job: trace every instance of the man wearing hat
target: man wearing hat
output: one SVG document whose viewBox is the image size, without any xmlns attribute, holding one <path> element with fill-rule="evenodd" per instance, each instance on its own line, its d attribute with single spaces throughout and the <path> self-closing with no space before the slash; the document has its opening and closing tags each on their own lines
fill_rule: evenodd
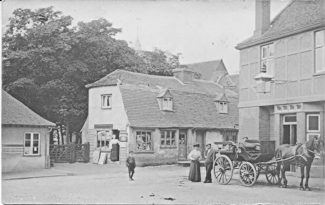
<svg viewBox="0 0 325 205">
<path fill-rule="evenodd" d="M 206 158 L 205 160 L 206 174 L 205 180 L 204 183 L 212 183 L 211 175 L 212 167 L 213 167 L 214 155 L 215 151 L 211 148 L 211 144 L 207 144 L 206 146 L 206 150 L 204 154 Z"/>
</svg>

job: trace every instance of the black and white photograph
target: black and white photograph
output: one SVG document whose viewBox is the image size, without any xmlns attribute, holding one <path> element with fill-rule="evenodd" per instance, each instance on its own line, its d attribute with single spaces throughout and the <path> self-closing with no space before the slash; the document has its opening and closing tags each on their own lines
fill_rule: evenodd
<svg viewBox="0 0 325 205">
<path fill-rule="evenodd" d="M 1 4 L 1 52 L 1 106 L 1 204 L 147 204 L 260 205 L 325 205 L 325 0 L 3 0 Z"/>
</svg>

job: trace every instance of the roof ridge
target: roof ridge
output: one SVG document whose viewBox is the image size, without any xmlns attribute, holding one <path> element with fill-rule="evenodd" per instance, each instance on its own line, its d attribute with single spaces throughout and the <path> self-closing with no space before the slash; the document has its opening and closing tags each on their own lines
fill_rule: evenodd
<svg viewBox="0 0 325 205">
<path fill-rule="evenodd" d="M 205 63 L 216 62 L 220 62 L 224 60 L 221 58 L 220 59 L 205 61 L 198 62 L 183 64 L 184 65 L 189 65 L 200 64 Z"/>
<path fill-rule="evenodd" d="M 127 73 L 138 75 L 153 77 L 162 78 L 168 78 L 173 79 L 174 76 L 166 76 L 151 74 L 137 72 L 120 69 L 118 69 L 112 72 L 112 73 L 116 71 L 121 71 Z"/>
</svg>

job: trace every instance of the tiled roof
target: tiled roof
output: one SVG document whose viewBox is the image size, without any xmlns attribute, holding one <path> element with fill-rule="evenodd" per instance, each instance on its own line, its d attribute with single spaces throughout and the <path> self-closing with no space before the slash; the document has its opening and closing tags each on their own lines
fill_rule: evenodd
<svg viewBox="0 0 325 205">
<path fill-rule="evenodd" d="M 4 91 L 2 91 L 2 125 L 12 125 L 33 126 L 55 126 L 55 124 L 43 118 L 34 112 L 22 103 Z"/>
<path fill-rule="evenodd" d="M 324 9 L 321 4 L 321 0 L 294 0 L 286 6 L 274 19 L 270 24 L 270 27 L 260 36 L 253 36 L 237 45 L 237 48 L 240 49 L 250 46 L 268 41 L 274 40 L 274 39 L 290 35 L 307 30 L 314 29 L 320 27 L 325 26 Z"/>
<path fill-rule="evenodd" d="M 134 127 L 146 127 L 173 128 L 171 127 L 188 128 L 190 127 L 195 128 L 215 129 L 217 128 L 222 129 L 224 128 L 233 129 L 236 123 L 238 125 L 238 110 L 237 105 L 238 101 L 237 97 L 228 97 L 229 103 L 228 108 L 229 114 L 224 114 L 218 113 L 216 107 L 214 99 L 217 95 L 212 95 L 175 90 L 170 90 L 170 92 L 173 97 L 173 111 L 160 111 L 157 96 L 160 92 L 159 89 L 153 89 L 145 86 L 121 85 L 120 88 L 122 95 L 123 101 L 130 125 Z"/>
<path fill-rule="evenodd" d="M 206 80 L 217 82 L 219 77 L 223 76 L 226 74 L 228 74 L 228 72 L 225 67 L 223 62 L 221 58 L 220 60 L 211 61 L 195 63 L 191 64 L 184 65 L 189 69 L 197 73 L 201 74 L 201 79 Z"/>
<path fill-rule="evenodd" d="M 169 88 L 175 90 L 191 92 L 199 93 L 203 93 L 213 95 L 217 92 L 223 92 L 222 87 L 216 83 L 203 80 L 199 80 L 195 79 L 190 83 L 185 84 L 175 77 L 171 76 L 165 76 L 151 75 L 139 73 L 132 72 L 123 70 L 116 70 L 99 80 L 93 83 L 86 86 L 88 88 L 104 86 L 117 85 L 118 83 L 125 84 L 136 85 L 140 85 L 148 87 L 155 89 L 158 87 L 165 88 Z M 237 96 L 236 92 L 230 90 L 226 90 L 227 96 Z"/>
</svg>

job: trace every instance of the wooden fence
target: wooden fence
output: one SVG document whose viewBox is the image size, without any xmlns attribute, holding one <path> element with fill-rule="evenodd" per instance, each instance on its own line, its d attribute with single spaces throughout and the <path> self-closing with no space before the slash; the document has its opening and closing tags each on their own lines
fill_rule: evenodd
<svg viewBox="0 0 325 205">
<path fill-rule="evenodd" d="M 81 162 L 89 162 L 89 153 L 90 155 L 89 148 L 89 143 L 85 143 L 87 144 L 76 144 L 56 145 L 50 145 L 50 155 L 51 165 L 53 165 L 53 163 L 63 163 L 70 162 L 68 163 Z"/>
</svg>

